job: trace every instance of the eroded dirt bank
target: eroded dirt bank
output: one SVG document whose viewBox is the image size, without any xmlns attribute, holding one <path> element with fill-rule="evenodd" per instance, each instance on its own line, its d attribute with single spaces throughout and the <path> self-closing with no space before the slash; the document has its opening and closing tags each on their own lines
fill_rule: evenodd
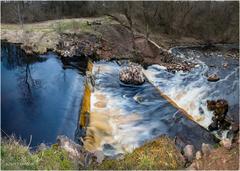
<svg viewBox="0 0 240 171">
<path fill-rule="evenodd" d="M 83 56 L 81 55 L 89 56 L 95 59 L 104 59 L 108 60 L 113 59 L 129 59 L 144 65 L 155 64 L 160 64 L 168 66 L 170 62 L 172 66 L 179 64 L 179 66 L 174 66 L 184 70 L 188 70 L 192 66 L 187 63 L 182 63 L 169 54 L 166 50 L 173 46 L 189 44 L 199 44 L 200 42 L 194 39 L 187 39 L 178 41 L 178 43 L 173 44 L 170 38 L 163 35 L 161 39 L 161 43 L 162 48 L 150 40 L 147 40 L 144 35 L 135 31 L 118 21 L 117 21 L 110 17 L 102 17 L 100 18 L 89 18 L 73 19 L 55 20 L 31 24 L 26 24 L 22 26 L 10 24 L 1 24 L 1 38 L 13 43 L 22 43 L 22 47 L 28 54 L 36 53 L 41 54 L 45 53 L 49 50 L 52 50 L 58 53 L 65 57 L 78 56 Z"/>
</svg>

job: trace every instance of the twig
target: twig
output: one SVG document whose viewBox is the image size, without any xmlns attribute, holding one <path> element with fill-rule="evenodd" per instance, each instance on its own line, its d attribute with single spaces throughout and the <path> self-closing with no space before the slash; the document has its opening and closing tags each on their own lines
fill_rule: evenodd
<svg viewBox="0 0 240 171">
<path fill-rule="evenodd" d="M 30 135 L 30 140 L 28 145 L 27 147 L 28 149 L 30 145 L 32 140 L 32 135 Z"/>
<path fill-rule="evenodd" d="M 6 136 L 10 139 L 12 138 L 1 128 L 1 130 L 5 135 L 6 133 Z"/>
</svg>

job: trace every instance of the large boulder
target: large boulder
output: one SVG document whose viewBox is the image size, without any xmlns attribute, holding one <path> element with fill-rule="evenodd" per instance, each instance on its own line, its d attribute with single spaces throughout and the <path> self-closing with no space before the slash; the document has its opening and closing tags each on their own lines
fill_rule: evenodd
<svg viewBox="0 0 240 171">
<path fill-rule="evenodd" d="M 120 81 L 121 81 L 126 84 L 130 84 L 139 85 L 143 84 L 145 80 L 144 77 L 143 71 L 141 70 L 143 70 L 141 66 L 135 64 L 131 64 L 129 65 L 124 67 L 120 70 L 119 77 Z"/>
</svg>

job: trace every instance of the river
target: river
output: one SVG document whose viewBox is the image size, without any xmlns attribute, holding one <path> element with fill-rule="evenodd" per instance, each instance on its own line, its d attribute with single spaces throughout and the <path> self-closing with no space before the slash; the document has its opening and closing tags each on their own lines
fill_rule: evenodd
<svg viewBox="0 0 240 171">
<path fill-rule="evenodd" d="M 73 139 L 77 127 L 80 107 L 84 86 L 84 74 L 77 69 L 66 67 L 55 53 L 49 53 L 45 55 L 31 56 L 27 56 L 17 45 L 6 43 L 2 43 L 1 52 L 1 123 L 2 135 L 9 135 L 14 134 L 17 138 L 22 137 L 28 144 L 30 140 L 30 136 L 32 136 L 31 146 L 35 146 L 41 143 L 51 144 L 55 142 L 57 135 L 63 134 Z"/>
</svg>

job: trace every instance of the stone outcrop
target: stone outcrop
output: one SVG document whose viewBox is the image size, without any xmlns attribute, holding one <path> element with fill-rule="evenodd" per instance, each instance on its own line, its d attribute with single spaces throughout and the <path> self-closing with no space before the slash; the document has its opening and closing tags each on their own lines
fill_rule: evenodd
<svg viewBox="0 0 240 171">
<path fill-rule="evenodd" d="M 139 85 L 143 84 L 145 80 L 144 77 L 142 70 L 142 67 L 138 65 L 133 64 L 129 64 L 131 65 L 122 68 L 119 73 L 119 77 L 120 81 L 121 81 L 126 84 L 130 84 Z"/>
<path fill-rule="evenodd" d="M 87 160 L 91 154 L 84 149 L 83 146 L 80 145 L 76 143 L 67 137 L 68 136 L 61 135 L 57 137 L 57 142 L 58 146 L 68 152 L 69 156 L 72 160 L 74 160 L 79 163 L 79 164 L 83 166 L 87 166 L 89 164 L 89 160 Z"/>
</svg>

